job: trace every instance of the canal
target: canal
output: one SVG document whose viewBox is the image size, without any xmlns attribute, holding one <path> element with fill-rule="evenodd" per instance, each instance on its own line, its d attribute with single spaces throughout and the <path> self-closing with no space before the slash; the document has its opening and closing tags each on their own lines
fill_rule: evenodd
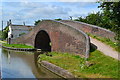
<svg viewBox="0 0 120 80">
<path fill-rule="evenodd" d="M 2 76 L 3 80 L 5 78 L 35 78 L 33 79 L 42 78 L 60 78 L 60 77 L 56 75 L 44 68 L 40 66 L 37 62 L 37 58 L 40 53 L 27 52 L 13 51 L 4 49 L 0 47 L 0 54 L 2 58 L 2 61 L 0 61 L 2 66 L 1 68 Z"/>
</svg>

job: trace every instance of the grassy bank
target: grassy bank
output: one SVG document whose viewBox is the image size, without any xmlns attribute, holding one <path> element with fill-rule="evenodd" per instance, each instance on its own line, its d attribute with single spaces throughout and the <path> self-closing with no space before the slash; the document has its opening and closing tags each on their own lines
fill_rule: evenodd
<svg viewBox="0 0 120 80">
<path fill-rule="evenodd" d="M 110 46 L 115 50 L 119 52 L 120 52 L 120 49 L 118 47 L 118 43 L 114 42 L 107 38 L 100 37 L 90 34 L 88 34 L 89 36 L 98 40 Z"/>
<path fill-rule="evenodd" d="M 0 39 L 0 43 L 6 43 L 6 41 L 1 41 Z"/>
<path fill-rule="evenodd" d="M 33 48 L 35 47 L 27 45 L 21 44 L 11 44 L 3 43 L 2 45 L 6 47 L 17 48 Z"/>
<path fill-rule="evenodd" d="M 51 56 L 46 56 L 45 54 L 41 54 L 39 60 L 37 61 L 43 60 L 47 61 L 63 68 L 67 70 L 77 77 L 84 78 L 118 78 L 118 60 L 116 60 L 110 57 L 103 55 L 100 51 L 96 50 L 97 51 L 92 52 L 90 57 L 87 62 L 87 64 L 85 60 L 85 59 L 80 57 L 80 56 L 72 54 L 64 53 L 60 53 L 52 52 L 47 54 L 53 55 Z"/>
</svg>

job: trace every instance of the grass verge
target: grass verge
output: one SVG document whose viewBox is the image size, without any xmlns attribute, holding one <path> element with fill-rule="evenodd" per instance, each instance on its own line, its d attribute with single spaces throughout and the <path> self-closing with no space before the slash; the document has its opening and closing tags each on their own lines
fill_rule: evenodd
<svg viewBox="0 0 120 80">
<path fill-rule="evenodd" d="M 0 40 L 0 43 L 6 43 L 6 41 L 4 41 Z"/>
<path fill-rule="evenodd" d="M 115 50 L 119 52 L 120 52 L 120 49 L 118 47 L 118 43 L 114 42 L 107 38 L 100 37 L 87 33 L 89 36 L 102 42 L 110 46 Z"/>
<path fill-rule="evenodd" d="M 33 48 L 35 47 L 27 45 L 21 44 L 11 44 L 3 43 L 2 45 L 6 47 L 17 48 Z"/>
<path fill-rule="evenodd" d="M 88 66 L 87 67 L 85 59 L 80 57 L 80 56 L 74 54 L 62 53 L 52 52 L 47 54 L 49 54 L 53 56 L 46 56 L 45 54 L 41 54 L 39 60 L 37 61 L 45 60 L 43 61 L 47 61 L 56 65 L 62 68 L 67 70 L 77 77 L 84 78 L 118 78 L 118 60 L 116 60 L 108 56 L 106 56 L 99 51 L 98 50 L 94 50 L 96 51 L 92 52 L 90 58 L 86 61 L 89 62 L 90 65 Z M 120 61 L 119 62 L 120 64 Z"/>
</svg>

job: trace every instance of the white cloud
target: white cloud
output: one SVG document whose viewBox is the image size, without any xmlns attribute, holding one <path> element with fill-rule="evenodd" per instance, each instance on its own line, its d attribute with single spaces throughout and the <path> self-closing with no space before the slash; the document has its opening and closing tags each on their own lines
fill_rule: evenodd
<svg viewBox="0 0 120 80">
<path fill-rule="evenodd" d="M 57 1 L 66 2 L 96 2 L 98 0 L 59 0 Z"/>
<path fill-rule="evenodd" d="M 2 0 L 2 2 L 95 2 L 99 0 L 97 0 Z"/>
<path fill-rule="evenodd" d="M 34 4 L 32 2 L 31 6 L 29 3 L 29 6 L 35 7 L 33 9 L 29 10 L 28 14 L 27 12 L 25 18 L 34 18 L 32 17 L 41 18 L 53 18 L 57 17 L 64 16 L 68 15 L 68 13 L 70 10 L 71 9 L 64 8 L 59 6 L 47 4 L 41 4 L 37 5 L 37 3 L 36 6 L 40 6 L 38 7 L 33 6 L 36 5 Z"/>
<path fill-rule="evenodd" d="M 92 3 L 80 2 L 58 2 L 56 3 L 52 2 L 48 3 L 44 2 L 28 2 L 28 0 L 26 0 L 26 2 L 17 3 L 11 2 L 13 3 L 5 3 L 4 6 L 4 21 L 6 21 L 10 19 L 12 19 L 13 22 L 17 24 L 22 24 L 24 20 L 26 23 L 27 24 L 33 24 L 35 20 L 42 19 L 53 19 L 57 18 L 68 19 L 70 15 L 71 16 L 76 17 L 82 16 L 86 16 L 89 13 L 94 12 L 92 11 L 96 12 L 98 11 L 96 3 Z"/>
<path fill-rule="evenodd" d="M 59 0 L 2 0 L 2 2 L 57 2 Z"/>
<path fill-rule="evenodd" d="M 2 7 L 0 3 L 0 25 L 1 27 L 2 17 Z M 2 29 L 0 26 L 0 31 Z"/>
<path fill-rule="evenodd" d="M 4 21 L 6 21 L 10 19 L 12 19 L 13 23 L 20 24 L 22 24 L 23 21 L 27 22 L 27 24 L 33 24 L 35 20 L 42 19 L 52 19 L 59 18 L 66 19 L 64 18 L 68 17 L 69 14 L 67 13 L 71 10 L 68 8 L 64 8 L 64 7 L 49 3 L 42 3 L 44 2 L 36 3 L 37 2 L 33 3 L 31 2 L 25 3 L 21 2 L 23 3 L 13 3 L 15 2 L 11 3 L 11 5 L 10 3 L 6 3 L 4 6 L 4 16 L 3 14 L 4 18 Z M 8 6 L 5 5 L 10 4 L 9 6 Z M 18 5 L 15 5 L 16 4 Z"/>
<path fill-rule="evenodd" d="M 88 9 L 84 8 L 79 8 L 79 10 L 77 11 L 71 11 L 69 14 L 73 15 L 75 18 L 82 16 L 83 17 L 87 16 L 89 13 L 93 13 L 94 12 L 95 13 L 99 11 L 99 9 L 95 8 Z"/>
</svg>

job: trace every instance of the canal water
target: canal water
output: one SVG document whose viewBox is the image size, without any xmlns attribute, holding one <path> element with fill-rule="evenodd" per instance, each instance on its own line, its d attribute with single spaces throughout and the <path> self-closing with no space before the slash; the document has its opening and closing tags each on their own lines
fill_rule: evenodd
<svg viewBox="0 0 120 80">
<path fill-rule="evenodd" d="M 1 68 L 1 72 L 2 78 L 35 78 L 33 79 L 42 78 L 60 78 L 60 77 L 51 72 L 44 68 L 40 66 L 37 62 L 37 58 L 40 53 L 26 52 L 14 51 L 8 50 L 1 48 L 0 47 L 0 52 L 2 60 L 3 61 L 0 61 L 2 66 Z"/>
</svg>

